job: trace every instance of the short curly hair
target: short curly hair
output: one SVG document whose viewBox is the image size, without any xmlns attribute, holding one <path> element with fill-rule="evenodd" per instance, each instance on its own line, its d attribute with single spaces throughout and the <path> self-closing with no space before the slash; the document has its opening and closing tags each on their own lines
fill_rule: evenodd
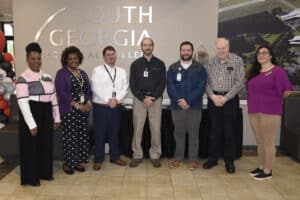
<svg viewBox="0 0 300 200">
<path fill-rule="evenodd" d="M 78 48 L 75 46 L 68 46 L 70 47 L 66 47 L 62 53 L 61 57 L 61 61 L 62 67 L 66 67 L 67 65 L 67 61 L 69 54 L 75 54 L 73 53 L 77 54 L 79 60 L 79 64 L 81 64 L 83 60 L 84 57 L 82 53 L 79 48 Z"/>
<path fill-rule="evenodd" d="M 25 49 L 26 51 L 26 57 L 28 58 L 31 52 L 37 52 L 41 54 L 42 52 L 42 50 L 39 44 L 35 42 L 31 42 L 33 43 L 29 43 L 26 47 Z"/>
</svg>

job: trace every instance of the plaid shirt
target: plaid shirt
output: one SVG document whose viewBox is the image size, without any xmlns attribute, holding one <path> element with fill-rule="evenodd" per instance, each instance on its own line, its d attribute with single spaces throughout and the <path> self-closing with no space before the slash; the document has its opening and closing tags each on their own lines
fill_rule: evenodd
<svg viewBox="0 0 300 200">
<path fill-rule="evenodd" d="M 229 52 L 229 55 L 225 62 L 221 63 L 219 58 L 216 56 L 210 59 L 208 64 L 205 65 L 208 75 L 208 80 L 206 90 L 207 95 L 210 96 L 213 94 L 213 91 L 222 92 L 228 92 L 225 96 L 228 100 L 232 98 L 237 95 L 244 85 L 245 77 L 245 73 L 243 60 L 238 56 Z"/>
</svg>

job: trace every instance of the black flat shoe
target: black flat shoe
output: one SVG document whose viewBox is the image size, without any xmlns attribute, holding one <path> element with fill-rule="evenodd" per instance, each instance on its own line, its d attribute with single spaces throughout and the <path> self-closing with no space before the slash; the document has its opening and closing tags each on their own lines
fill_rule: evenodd
<svg viewBox="0 0 300 200">
<path fill-rule="evenodd" d="M 75 170 L 79 172 L 85 172 L 85 168 L 83 166 L 79 165 L 77 166 L 75 166 L 74 169 Z"/>
<path fill-rule="evenodd" d="M 36 183 L 29 184 L 34 187 L 39 187 L 40 185 L 40 183 L 38 182 Z"/>
<path fill-rule="evenodd" d="M 203 168 L 206 169 L 210 169 L 219 164 L 215 161 L 211 161 L 209 160 L 207 161 L 203 164 Z"/>
<path fill-rule="evenodd" d="M 63 165 L 63 170 L 66 174 L 70 175 L 74 174 L 74 170 L 66 165 L 64 163 Z"/>
<path fill-rule="evenodd" d="M 52 177 L 48 177 L 50 178 L 40 178 L 40 179 L 48 181 L 53 181 L 55 179 Z"/>
</svg>

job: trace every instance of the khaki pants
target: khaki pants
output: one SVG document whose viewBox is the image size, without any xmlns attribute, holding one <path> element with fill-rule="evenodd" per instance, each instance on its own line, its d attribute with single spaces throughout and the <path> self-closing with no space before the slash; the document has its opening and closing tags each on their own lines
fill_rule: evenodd
<svg viewBox="0 0 300 200">
<path fill-rule="evenodd" d="M 151 147 L 149 151 L 150 157 L 152 159 L 156 159 L 160 158 L 161 152 L 161 124 L 162 102 L 162 97 L 159 98 L 155 101 L 154 102 L 151 107 L 147 108 L 144 106 L 143 102 L 138 99 L 139 98 L 134 97 L 133 100 L 133 124 L 134 132 L 132 144 L 133 156 L 133 158 L 143 158 L 143 151 L 141 146 L 142 134 L 143 134 L 144 124 L 148 113 L 150 129 L 151 133 Z"/>
<path fill-rule="evenodd" d="M 280 124 L 281 118 L 281 116 L 277 115 L 272 115 L 260 113 L 257 113 L 253 114 L 249 114 L 250 120 L 251 125 L 255 135 L 257 143 L 257 148 L 258 154 L 259 164 L 261 168 L 266 169 L 272 170 L 273 165 L 275 160 L 276 151 L 275 146 L 275 138 L 276 132 Z"/>
</svg>

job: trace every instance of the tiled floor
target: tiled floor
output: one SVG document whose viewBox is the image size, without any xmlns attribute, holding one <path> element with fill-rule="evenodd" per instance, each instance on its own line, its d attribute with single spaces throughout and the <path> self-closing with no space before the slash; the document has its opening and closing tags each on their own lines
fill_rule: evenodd
<svg viewBox="0 0 300 200">
<path fill-rule="evenodd" d="M 77 173 L 71 176 L 64 174 L 62 170 L 57 171 L 54 175 L 55 180 L 51 182 L 42 181 L 40 187 L 19 186 L 19 178 L 14 170 L 0 181 L 0 200 L 7 199 L 15 199 L 30 200 L 35 199 L 48 200 L 52 199 L 67 200 L 107 200 L 111 199 L 126 200 L 188 200 L 192 199 L 205 200 L 212 200 L 216 199 L 227 200 L 231 199 L 238 200 L 253 200 L 257 199 L 276 200 L 282 200 L 286 199 L 295 200 L 300 200 L 300 164 L 285 156 L 276 157 L 276 164 L 273 174 L 273 179 L 264 181 L 256 181 L 248 175 L 249 171 L 256 167 L 257 156 L 245 156 L 236 162 L 237 172 L 233 175 L 227 174 L 224 169 L 224 163 L 220 161 L 218 166 L 210 170 L 199 169 L 194 171 L 190 171 L 187 165 L 174 169 L 169 169 L 168 164 L 169 160 L 164 159 L 162 168 L 153 168 L 150 162 L 146 159 L 138 168 L 122 167 L 117 166 L 106 161 L 100 171 L 93 171 L 91 163 L 87 165 L 87 172 L 83 173 Z"/>
</svg>

